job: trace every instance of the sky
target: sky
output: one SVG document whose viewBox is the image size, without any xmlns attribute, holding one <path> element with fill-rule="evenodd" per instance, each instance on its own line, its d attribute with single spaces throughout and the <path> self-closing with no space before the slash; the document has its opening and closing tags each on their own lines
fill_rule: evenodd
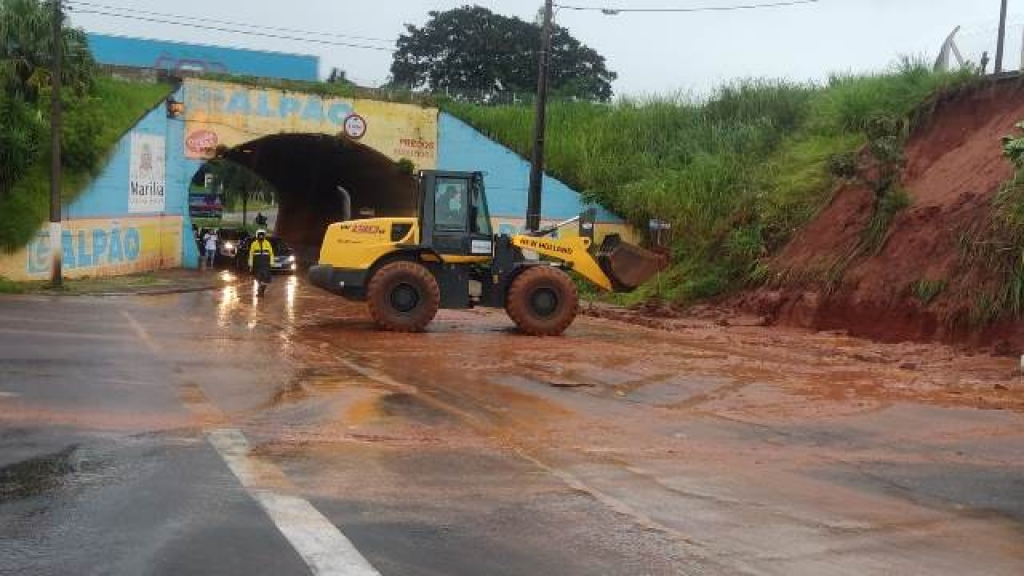
<svg viewBox="0 0 1024 576">
<path fill-rule="evenodd" d="M 816 4 L 746 11 L 691 13 L 621 13 L 616 16 L 559 9 L 555 20 L 608 59 L 608 66 L 620 75 L 614 86 L 616 94 L 633 96 L 678 93 L 705 96 L 717 86 L 739 78 L 785 78 L 797 81 L 823 81 L 831 73 L 878 71 L 891 65 L 902 55 L 921 56 L 933 61 L 945 37 L 957 26 L 963 26 L 958 43 L 965 56 L 977 60 L 985 49 L 994 56 L 1000 0 L 821 0 Z M 199 0 L 77 0 L 98 4 L 225 21 L 391 40 L 403 32 L 405 23 L 423 25 L 430 11 L 453 8 L 472 2 L 437 0 L 249 0 L 242 2 Z M 391 59 L 390 52 L 248 36 L 82 13 L 89 8 L 70 0 L 72 24 L 93 32 L 319 55 L 321 76 L 338 66 L 360 85 L 377 86 L 387 81 Z M 560 0 L 565 5 L 623 8 L 721 7 L 774 1 L 768 0 Z M 1010 10 L 1006 63 L 1011 69 L 1020 66 L 1024 28 L 1024 0 L 1009 0 Z M 495 0 L 476 2 L 496 12 L 533 20 L 542 1 Z M 378 40 L 338 39 L 376 46 L 394 46 Z"/>
</svg>

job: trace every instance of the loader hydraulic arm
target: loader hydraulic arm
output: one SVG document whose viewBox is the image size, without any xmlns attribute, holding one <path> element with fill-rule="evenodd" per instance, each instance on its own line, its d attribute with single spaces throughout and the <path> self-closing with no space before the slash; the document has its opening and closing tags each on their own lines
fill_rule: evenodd
<svg viewBox="0 0 1024 576">
<path fill-rule="evenodd" d="M 612 281 L 589 251 L 592 244 L 592 239 L 581 237 L 570 237 L 558 239 L 520 235 L 511 237 L 512 244 L 520 249 L 527 250 L 564 262 L 573 270 L 597 286 L 608 291 L 613 291 L 614 287 Z"/>
</svg>

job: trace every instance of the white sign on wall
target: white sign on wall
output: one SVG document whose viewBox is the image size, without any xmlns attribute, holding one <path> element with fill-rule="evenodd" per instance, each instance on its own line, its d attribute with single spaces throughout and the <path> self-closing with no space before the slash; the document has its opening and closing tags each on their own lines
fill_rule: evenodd
<svg viewBox="0 0 1024 576">
<path fill-rule="evenodd" d="M 151 213 L 164 211 L 166 186 L 165 173 L 165 139 L 161 136 L 133 132 L 131 140 L 130 172 L 129 177 L 129 213 Z"/>
</svg>

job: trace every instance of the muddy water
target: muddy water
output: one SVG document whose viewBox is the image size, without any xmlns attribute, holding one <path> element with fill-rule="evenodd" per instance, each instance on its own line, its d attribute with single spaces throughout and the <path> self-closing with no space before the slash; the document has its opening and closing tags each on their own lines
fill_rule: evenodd
<svg viewBox="0 0 1024 576">
<path fill-rule="evenodd" d="M 0 398 L 1 422 L 25 426 L 29 418 L 105 432 L 237 428 L 244 431 L 259 458 L 274 464 L 263 483 L 299 492 L 340 525 L 365 527 L 372 521 L 396 527 L 378 537 L 390 543 L 418 538 L 435 554 L 447 546 L 462 556 L 486 544 L 518 542 L 524 557 L 587 556 L 606 573 L 688 574 L 679 558 L 698 559 L 714 574 L 913 574 L 1024 574 L 1024 492 L 1024 386 L 1011 360 L 960 354 L 949 348 L 917 345 L 878 345 L 848 337 L 686 320 L 660 330 L 584 317 L 562 338 L 538 339 L 517 335 L 505 315 L 488 311 L 442 312 L 426 334 L 402 335 L 376 332 L 362 308 L 309 288 L 299 279 L 277 279 L 267 300 L 254 300 L 250 286 L 241 283 L 214 293 L 156 297 L 119 302 L 146 329 L 156 352 L 150 366 L 125 365 L 126 376 L 148 383 L 172 409 L 155 409 L 138 396 L 113 394 L 52 405 L 19 388 Z M 53 490 L 82 469 L 79 449 L 72 446 L 6 470 L 0 485 L 15 500 L 31 485 Z M 615 557 L 649 569 L 626 572 Z M 519 573 L 574 573 L 547 569 L 532 567 Z"/>
</svg>

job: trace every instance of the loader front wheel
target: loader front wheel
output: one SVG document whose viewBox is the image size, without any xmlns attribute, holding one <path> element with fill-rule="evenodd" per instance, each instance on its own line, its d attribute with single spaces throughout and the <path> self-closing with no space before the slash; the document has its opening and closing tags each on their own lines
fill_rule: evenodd
<svg viewBox="0 0 1024 576">
<path fill-rule="evenodd" d="M 440 291 L 434 275 L 422 265 L 414 262 L 401 261 L 387 264 L 374 273 L 367 287 L 367 302 L 371 316 L 377 325 L 386 330 L 396 332 L 420 332 L 434 319 L 440 305 Z"/>
<path fill-rule="evenodd" d="M 513 280 L 508 292 L 506 302 L 506 311 L 522 333 L 534 336 L 560 336 L 574 321 L 578 307 L 578 293 L 575 285 L 565 272 L 552 266 L 541 265 L 528 268 Z"/>
</svg>

